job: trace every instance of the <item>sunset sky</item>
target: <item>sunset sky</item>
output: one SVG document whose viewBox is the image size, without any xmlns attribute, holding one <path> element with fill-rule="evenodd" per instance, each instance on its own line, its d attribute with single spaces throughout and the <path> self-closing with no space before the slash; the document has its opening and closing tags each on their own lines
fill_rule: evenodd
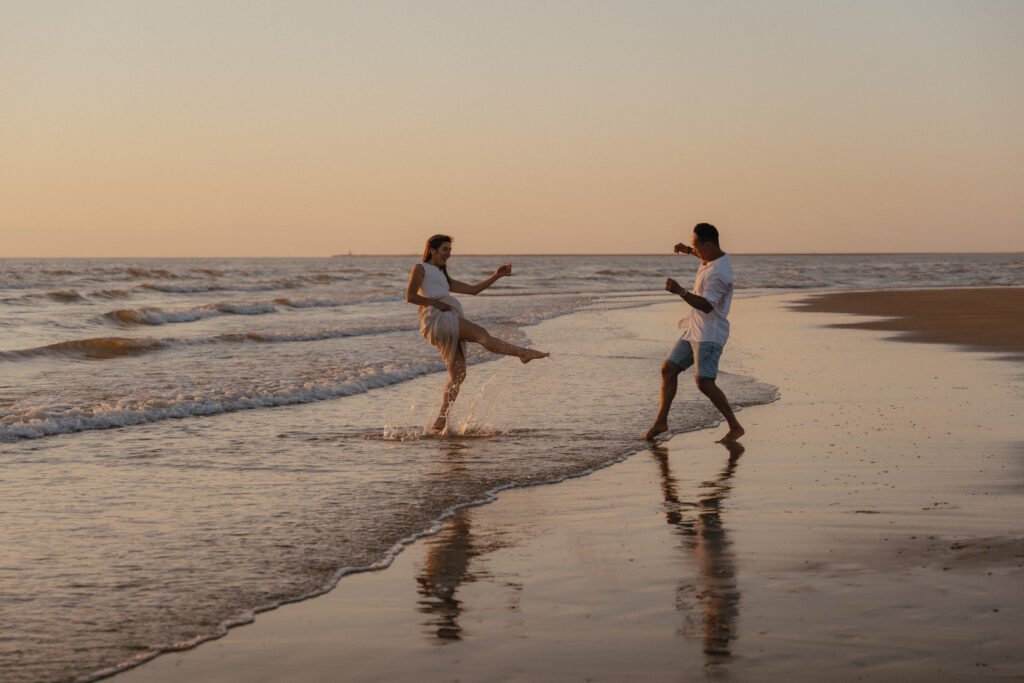
<svg viewBox="0 0 1024 683">
<path fill-rule="evenodd" d="M 431 232 L 451 232 L 461 253 L 645 253 L 666 251 L 700 220 L 718 224 L 725 249 L 738 252 L 1021 251 L 1024 242 L 1024 1 L 691 2 L 687 1 L 260 2 L 107 0 L 57 2 L 0 0 L 0 256 L 323 256 L 339 253 L 416 253 Z"/>
</svg>

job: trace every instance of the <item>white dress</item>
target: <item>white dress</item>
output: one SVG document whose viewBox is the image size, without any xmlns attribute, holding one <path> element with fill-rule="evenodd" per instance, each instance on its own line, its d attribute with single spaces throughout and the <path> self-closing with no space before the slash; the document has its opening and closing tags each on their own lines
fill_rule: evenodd
<svg viewBox="0 0 1024 683">
<path fill-rule="evenodd" d="M 428 263 L 423 263 L 424 277 L 419 292 L 421 296 L 440 300 L 452 307 L 450 311 L 442 311 L 433 306 L 421 305 L 419 309 L 419 315 L 421 332 L 428 341 L 439 349 L 446 364 L 450 368 L 455 359 L 459 348 L 464 348 L 464 342 L 459 342 L 459 318 L 464 317 L 461 303 L 451 295 L 448 281 L 444 273 L 437 267 Z"/>
</svg>

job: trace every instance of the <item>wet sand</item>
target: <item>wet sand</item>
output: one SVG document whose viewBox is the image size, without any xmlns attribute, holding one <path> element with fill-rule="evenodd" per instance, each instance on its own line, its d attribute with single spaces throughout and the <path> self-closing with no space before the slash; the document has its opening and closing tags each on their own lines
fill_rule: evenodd
<svg viewBox="0 0 1024 683">
<path fill-rule="evenodd" d="M 913 316 L 927 307 L 912 293 L 887 293 L 887 310 L 908 314 L 903 328 L 882 328 L 837 312 L 809 313 L 793 310 L 800 297 L 782 296 L 734 302 L 733 335 L 721 368 L 779 385 L 782 400 L 738 413 L 748 434 L 733 451 L 713 442 L 725 427 L 681 434 L 589 476 L 555 485 L 505 491 L 494 504 L 461 510 L 437 535 L 411 545 L 387 570 L 347 577 L 328 595 L 257 616 L 256 622 L 191 651 L 166 655 L 113 679 L 119 681 L 572 681 L 823 680 L 851 681 L 1024 680 L 1024 590 L 1024 398 L 1018 365 L 999 362 L 1013 347 L 968 354 L 950 345 L 978 341 L 979 320 L 953 315 L 930 340 L 943 344 L 891 344 L 891 329 L 924 333 Z M 672 304 L 610 313 L 624 318 L 640 339 L 673 341 L 680 308 Z M 1001 296 L 979 290 L 954 293 L 964 305 Z M 696 389 L 681 381 L 680 399 L 692 399 Z M 657 393 L 658 368 L 651 366 L 651 393 Z M 544 324 L 530 334 L 543 346 Z M 820 305 L 837 307 L 839 297 L 824 297 Z M 1021 325 L 1020 315 L 1000 326 Z"/>
<path fill-rule="evenodd" d="M 892 339 L 914 342 L 959 344 L 971 350 L 1004 352 L 1019 360 L 1024 360 L 1024 288 L 973 288 L 956 290 L 938 289 L 831 293 L 812 297 L 796 302 L 800 309 L 813 312 L 845 313 L 885 318 L 878 320 L 837 323 L 837 327 L 850 327 L 896 332 Z"/>
</svg>

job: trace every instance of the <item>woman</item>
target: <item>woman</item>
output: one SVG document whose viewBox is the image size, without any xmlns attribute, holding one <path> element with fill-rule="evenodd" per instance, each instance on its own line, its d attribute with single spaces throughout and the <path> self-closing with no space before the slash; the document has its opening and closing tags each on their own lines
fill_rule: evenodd
<svg viewBox="0 0 1024 683">
<path fill-rule="evenodd" d="M 427 242 L 421 264 L 416 264 L 411 270 L 405 300 L 418 306 L 422 335 L 440 350 L 449 372 L 449 378 L 444 390 L 440 411 L 433 427 L 434 432 L 441 432 L 446 428 L 449 407 L 456 397 L 467 372 L 463 342 L 472 341 L 495 353 L 518 356 L 523 363 L 551 355 L 542 352 L 517 346 L 491 336 L 486 330 L 465 318 L 460 303 L 450 293 L 475 295 L 491 286 L 500 278 L 511 275 L 511 264 L 502 265 L 487 279 L 473 286 L 450 278 L 446 266 L 451 254 L 452 237 L 444 235 L 434 235 Z"/>
</svg>

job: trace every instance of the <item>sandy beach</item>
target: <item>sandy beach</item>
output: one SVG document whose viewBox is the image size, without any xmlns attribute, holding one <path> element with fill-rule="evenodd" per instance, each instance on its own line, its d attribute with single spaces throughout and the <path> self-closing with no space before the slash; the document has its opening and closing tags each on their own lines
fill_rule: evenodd
<svg viewBox="0 0 1024 683">
<path fill-rule="evenodd" d="M 836 327 L 852 327 L 892 332 L 887 338 L 901 341 L 955 344 L 972 350 L 1004 353 L 1018 360 L 1024 358 L 1024 327 L 1021 323 L 1021 312 L 1024 308 L 1024 290 L 1017 288 L 974 288 L 970 289 L 932 289 L 833 293 L 801 300 L 798 305 L 803 311 L 857 314 L 881 319 L 837 323 Z"/>
<path fill-rule="evenodd" d="M 679 434 L 594 474 L 553 485 L 504 491 L 493 504 L 461 509 L 438 534 L 413 543 L 386 570 L 347 576 L 327 595 L 258 615 L 254 622 L 193 650 L 167 654 L 112 679 L 122 683 L 181 681 L 657 681 L 724 680 L 855 681 L 1024 680 L 1024 591 L 1024 445 L 1021 365 L 1004 359 L 1022 351 L 1021 289 L 830 295 L 807 305 L 798 294 L 735 300 L 732 334 L 721 368 L 779 386 L 781 400 L 738 413 L 748 432 L 737 449 L 713 443 L 724 427 Z M 643 339 L 663 340 L 666 353 L 675 337 L 679 306 L 675 303 L 609 313 Z M 649 397 L 622 396 L 623 402 L 652 402 L 658 391 L 658 367 L 650 365 Z M 553 320 L 528 330 L 534 344 L 543 348 Z M 962 348 L 991 338 L 998 331 L 998 344 L 965 354 Z M 679 398 L 695 399 L 693 384 L 683 380 Z M 891 343 L 893 331 L 910 333 L 913 343 Z"/>
</svg>

